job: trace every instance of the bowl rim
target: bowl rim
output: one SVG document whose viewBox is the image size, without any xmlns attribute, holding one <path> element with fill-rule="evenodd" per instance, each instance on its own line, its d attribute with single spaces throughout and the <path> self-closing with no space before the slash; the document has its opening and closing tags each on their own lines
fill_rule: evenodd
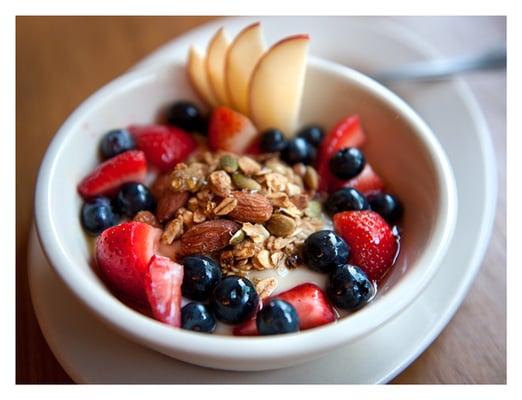
<svg viewBox="0 0 522 400">
<path fill-rule="evenodd" d="M 35 195 L 35 216 L 38 237 L 49 263 L 61 279 L 80 301 L 99 318 L 126 336 L 157 348 L 172 349 L 179 353 L 189 354 L 201 358 L 217 358 L 244 361 L 277 359 L 301 356 L 308 353 L 320 353 L 354 340 L 390 320 L 416 299 L 434 275 L 448 247 L 455 228 L 457 211 L 457 190 L 452 168 L 442 147 L 429 127 L 404 100 L 379 83 L 354 69 L 326 60 L 310 56 L 309 66 L 334 75 L 339 79 L 346 79 L 380 99 L 406 119 L 417 135 L 435 167 L 437 183 L 439 188 L 439 217 L 433 229 L 432 239 L 415 264 L 425 265 L 410 272 L 388 291 L 384 300 L 373 303 L 351 316 L 323 326 L 292 334 L 263 337 L 243 337 L 220 335 L 205 335 L 171 327 L 142 314 L 125 305 L 110 293 L 94 282 L 85 282 L 78 268 L 69 268 L 74 262 L 68 257 L 65 242 L 58 236 L 55 222 L 51 218 L 52 201 L 51 184 L 56 172 L 57 161 L 65 143 L 72 138 L 70 134 L 81 117 L 95 107 L 100 100 L 117 94 L 163 74 L 178 63 L 171 61 L 128 72 L 102 87 L 83 102 L 67 119 L 53 138 L 46 152 L 38 174 Z"/>
</svg>

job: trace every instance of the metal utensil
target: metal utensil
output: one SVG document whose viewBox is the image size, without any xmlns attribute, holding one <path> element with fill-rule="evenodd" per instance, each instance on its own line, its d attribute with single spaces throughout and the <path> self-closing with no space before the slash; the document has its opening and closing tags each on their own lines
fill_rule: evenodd
<svg viewBox="0 0 522 400">
<path fill-rule="evenodd" d="M 456 74 L 464 72 L 486 70 L 501 69 L 506 67 L 507 55 L 506 47 L 499 47 L 477 55 L 465 56 L 415 63 L 403 66 L 396 69 L 385 71 L 371 75 L 372 78 L 380 82 L 394 82 L 408 80 L 438 80 L 448 78 Z"/>
</svg>

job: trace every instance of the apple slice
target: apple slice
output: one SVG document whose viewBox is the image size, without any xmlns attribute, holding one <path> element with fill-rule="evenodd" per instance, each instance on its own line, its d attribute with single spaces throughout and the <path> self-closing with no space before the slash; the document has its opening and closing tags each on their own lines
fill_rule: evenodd
<svg viewBox="0 0 522 400">
<path fill-rule="evenodd" d="M 196 92 L 210 107 L 215 107 L 218 103 L 210 85 L 206 68 L 206 58 L 198 48 L 191 47 L 189 51 L 187 69 L 190 82 Z"/>
<path fill-rule="evenodd" d="M 227 92 L 225 84 L 225 64 L 226 54 L 230 44 L 230 41 L 224 29 L 225 28 L 220 28 L 213 37 L 208 46 L 206 64 L 210 85 L 220 105 L 227 105 L 229 104 Z"/>
<path fill-rule="evenodd" d="M 225 65 L 225 80 L 228 97 L 231 106 L 243 114 L 248 115 L 248 87 L 252 71 L 265 50 L 265 44 L 260 23 L 258 22 L 243 29 L 236 37 L 230 46 L 227 53 Z"/>
<path fill-rule="evenodd" d="M 281 129 L 288 138 L 295 134 L 297 120 L 301 103 L 305 77 L 308 51 L 310 39 L 308 35 L 296 35 L 284 39 L 274 45 L 261 57 L 252 73 L 249 86 L 249 114 L 259 131 L 271 128 Z"/>
</svg>

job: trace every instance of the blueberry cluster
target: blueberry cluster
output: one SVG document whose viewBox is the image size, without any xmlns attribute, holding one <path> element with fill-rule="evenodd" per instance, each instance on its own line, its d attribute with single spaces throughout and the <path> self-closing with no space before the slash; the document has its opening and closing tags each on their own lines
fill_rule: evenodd
<svg viewBox="0 0 522 400">
<path fill-rule="evenodd" d="M 254 288 L 248 280 L 235 276 L 222 279 L 222 274 L 218 263 L 209 257 L 202 255 L 186 256 L 183 261 L 184 269 L 184 274 L 182 286 L 182 293 L 185 298 L 195 301 L 186 304 L 182 309 L 182 328 L 195 331 L 211 333 L 215 330 L 216 317 L 226 323 L 235 323 L 250 318 L 256 310 L 258 298 Z"/>
<path fill-rule="evenodd" d="M 143 184 L 134 182 L 130 182 L 121 186 L 116 197 L 112 199 L 102 196 L 86 201 L 83 205 L 81 211 L 81 222 L 84 229 L 89 235 L 98 235 L 104 230 L 117 224 L 123 215 L 131 218 L 139 211 L 145 210 L 153 212 L 156 206 L 156 201 L 148 188 Z"/>
<path fill-rule="evenodd" d="M 313 164 L 316 158 L 317 150 L 324 136 L 324 131 L 319 126 L 313 125 L 305 127 L 298 132 L 294 138 L 287 140 L 282 132 L 277 129 L 270 129 L 265 131 L 261 134 L 260 145 L 261 151 L 269 153 L 276 152 L 280 152 L 281 159 L 291 165 L 298 163 L 308 164 Z"/>
<path fill-rule="evenodd" d="M 375 293 L 375 287 L 365 274 L 359 267 L 346 263 L 350 250 L 348 244 L 340 237 L 332 231 L 328 230 L 322 230 L 314 233 L 307 238 L 304 244 L 303 253 L 304 260 L 308 267 L 318 272 L 328 273 L 329 277 L 326 292 L 332 304 L 342 309 L 353 311 L 363 306 L 372 299 Z"/>
<path fill-rule="evenodd" d="M 330 216 L 343 211 L 353 211 L 372 210 L 380 214 L 388 223 L 393 224 L 397 222 L 402 216 L 403 212 L 403 208 L 398 198 L 391 194 L 379 191 L 365 196 L 360 191 L 353 187 L 348 186 L 340 189 L 329 195 L 324 205 L 325 210 Z M 329 170 L 336 178 L 344 180 L 349 180 L 357 177 L 363 170 L 366 164 L 365 158 L 361 150 L 353 147 L 349 147 L 339 150 L 329 161 Z"/>
<path fill-rule="evenodd" d="M 187 304 L 182 308 L 182 328 L 202 332 L 213 332 L 216 324 L 216 319 L 228 324 L 235 324 L 243 322 L 253 317 L 259 306 L 259 297 L 253 285 L 248 279 L 237 276 L 230 276 L 223 278 L 219 265 L 215 260 L 203 255 L 193 255 L 183 258 L 184 272 L 183 282 L 181 288 L 184 297 L 194 301 Z"/>
<path fill-rule="evenodd" d="M 401 202 L 392 194 L 384 192 L 379 192 L 371 193 L 366 196 L 356 189 L 351 187 L 348 187 L 337 190 L 328 197 L 324 205 L 325 210 L 330 216 L 343 211 L 354 211 L 371 210 L 376 212 L 382 216 L 389 224 L 393 225 L 402 217 L 403 209 Z"/>
<path fill-rule="evenodd" d="M 256 324 L 260 335 L 267 335 L 294 332 L 299 329 L 299 319 L 295 308 L 287 302 L 277 299 L 267 302 L 259 312 L 260 300 L 255 288 L 248 279 L 238 276 L 228 276 L 223 278 L 218 263 L 209 257 L 202 255 L 194 255 L 183 258 L 184 272 L 182 287 L 182 293 L 185 298 L 192 300 L 182 308 L 182 328 L 194 331 L 212 333 L 215 329 L 217 320 L 229 324 L 237 324 L 250 320 L 256 314 Z"/>
</svg>

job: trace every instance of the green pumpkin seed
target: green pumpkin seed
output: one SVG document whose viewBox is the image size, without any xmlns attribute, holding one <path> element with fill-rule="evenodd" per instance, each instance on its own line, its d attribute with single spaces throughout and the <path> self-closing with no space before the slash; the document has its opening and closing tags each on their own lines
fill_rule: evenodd
<svg viewBox="0 0 522 400">
<path fill-rule="evenodd" d="M 284 237 L 288 236 L 293 233 L 296 228 L 296 221 L 292 218 L 285 215 L 279 214 L 273 214 L 269 221 L 267 223 L 266 227 L 270 233 L 276 236 Z"/>
<path fill-rule="evenodd" d="M 223 155 L 220 159 L 219 164 L 219 168 L 229 173 L 232 173 L 237 171 L 238 167 L 238 163 L 236 159 L 232 156 L 228 155 Z"/>
<path fill-rule="evenodd" d="M 253 179 L 249 178 L 244 175 L 240 173 L 235 173 L 232 175 L 232 179 L 234 183 L 237 187 L 241 189 L 252 190 L 258 191 L 262 189 L 261 185 Z"/>
<path fill-rule="evenodd" d="M 229 242 L 230 245 L 236 245 L 243 241 L 245 239 L 245 235 L 244 231 L 240 229 L 232 236 Z"/>
</svg>

